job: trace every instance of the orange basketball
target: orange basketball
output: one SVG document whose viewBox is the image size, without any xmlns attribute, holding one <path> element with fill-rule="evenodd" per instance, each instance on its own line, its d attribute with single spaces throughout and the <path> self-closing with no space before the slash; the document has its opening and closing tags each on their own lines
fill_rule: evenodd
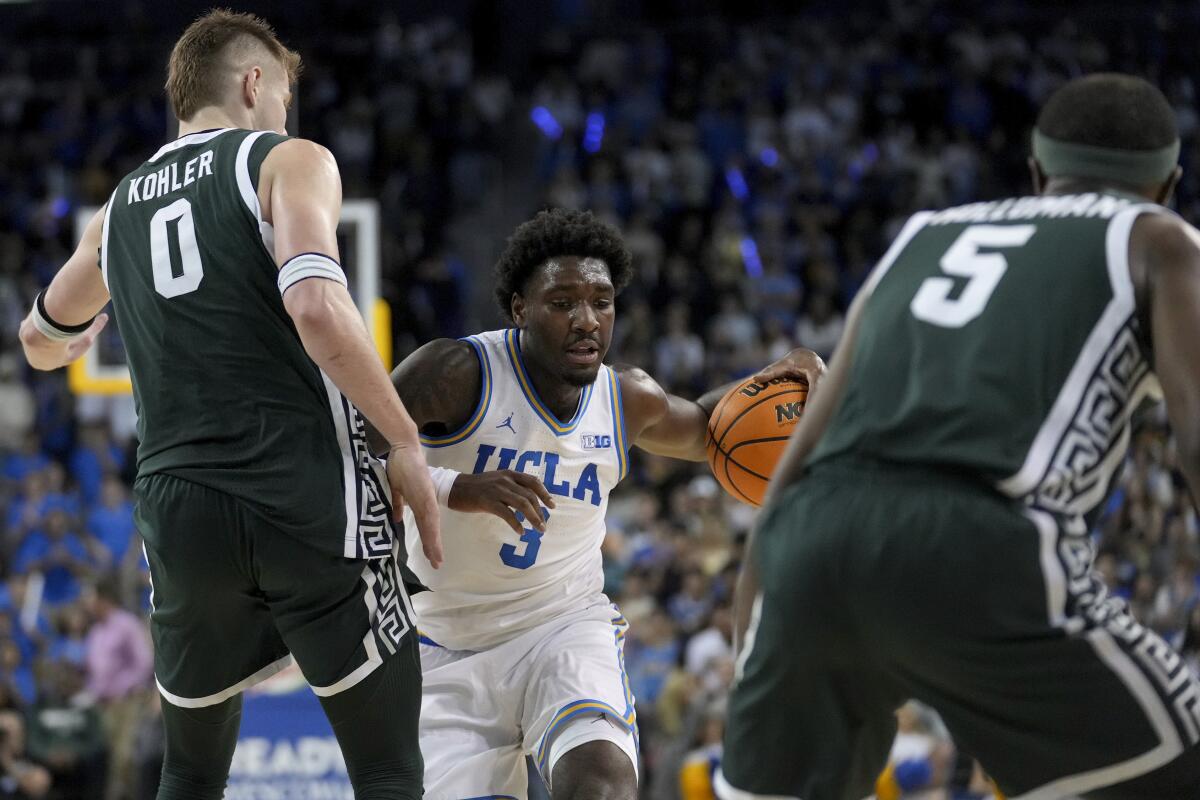
<svg viewBox="0 0 1200 800">
<path fill-rule="evenodd" d="M 787 441 L 803 410 L 807 396 L 807 384 L 787 378 L 778 378 L 766 384 L 748 380 L 727 393 L 714 409 L 708 424 L 707 451 L 709 464 L 717 480 L 734 498 L 755 506 L 761 505 L 770 478 L 785 449 Z"/>
</svg>

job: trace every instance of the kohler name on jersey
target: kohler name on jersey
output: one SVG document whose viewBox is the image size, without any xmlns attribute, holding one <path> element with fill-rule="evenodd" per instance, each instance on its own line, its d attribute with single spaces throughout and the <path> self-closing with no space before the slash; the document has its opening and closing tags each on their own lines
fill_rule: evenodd
<svg viewBox="0 0 1200 800">
<path fill-rule="evenodd" d="M 154 199 L 185 187 L 199 179 L 212 174 L 213 150 L 208 150 L 189 160 L 183 166 L 182 182 L 180 178 L 179 163 L 172 163 L 163 167 L 156 172 L 134 178 L 130 181 L 127 198 L 128 204 Z"/>
</svg>

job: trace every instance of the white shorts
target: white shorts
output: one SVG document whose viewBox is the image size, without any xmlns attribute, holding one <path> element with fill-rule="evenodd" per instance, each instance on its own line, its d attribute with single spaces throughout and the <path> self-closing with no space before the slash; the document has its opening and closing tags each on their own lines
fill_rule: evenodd
<svg viewBox="0 0 1200 800">
<path fill-rule="evenodd" d="M 559 756 L 588 741 L 610 740 L 622 748 L 637 767 L 637 734 L 634 703 L 623 664 L 624 635 L 628 625 L 614 605 L 598 605 L 577 613 L 557 618 L 495 648 L 479 653 L 447 650 L 421 636 L 423 699 L 420 726 L 420 743 L 425 763 L 425 800 L 459 800 L 486 797 L 526 799 L 529 780 L 525 755 L 530 756 L 547 785 Z"/>
</svg>

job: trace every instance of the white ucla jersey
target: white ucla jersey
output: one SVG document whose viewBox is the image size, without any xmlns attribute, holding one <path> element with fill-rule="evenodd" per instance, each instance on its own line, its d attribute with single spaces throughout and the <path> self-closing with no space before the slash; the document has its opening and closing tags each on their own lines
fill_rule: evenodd
<svg viewBox="0 0 1200 800">
<path fill-rule="evenodd" d="M 528 525 L 520 536 L 500 519 L 488 514 L 466 514 L 442 509 L 443 565 L 435 571 L 423 554 L 410 510 L 404 512 L 410 567 L 430 590 L 412 597 L 422 634 L 432 641 L 449 649 L 479 651 L 501 644 L 561 614 L 605 602 L 600 548 L 605 534 L 605 515 L 610 492 L 626 473 L 628 455 L 617 375 L 602 365 L 594 383 L 584 388 L 575 414 L 569 421 L 559 421 L 537 396 L 522 362 L 519 331 L 511 329 L 484 333 L 464 339 L 472 345 L 481 363 L 482 386 L 478 405 L 465 427 L 444 437 L 421 436 L 428 464 L 470 474 L 508 468 L 537 476 L 555 498 L 555 508 L 549 509 L 544 534 Z"/>
</svg>

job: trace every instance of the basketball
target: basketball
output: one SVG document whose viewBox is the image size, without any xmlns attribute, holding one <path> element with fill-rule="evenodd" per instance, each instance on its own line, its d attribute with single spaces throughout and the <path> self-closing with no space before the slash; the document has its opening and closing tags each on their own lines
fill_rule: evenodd
<svg viewBox="0 0 1200 800">
<path fill-rule="evenodd" d="M 754 506 L 761 506 L 770 479 L 804 407 L 808 391 L 804 382 L 786 378 L 777 378 L 766 384 L 748 380 L 728 392 L 716 406 L 709 420 L 706 446 L 709 464 L 717 480 L 735 498 Z"/>
</svg>

